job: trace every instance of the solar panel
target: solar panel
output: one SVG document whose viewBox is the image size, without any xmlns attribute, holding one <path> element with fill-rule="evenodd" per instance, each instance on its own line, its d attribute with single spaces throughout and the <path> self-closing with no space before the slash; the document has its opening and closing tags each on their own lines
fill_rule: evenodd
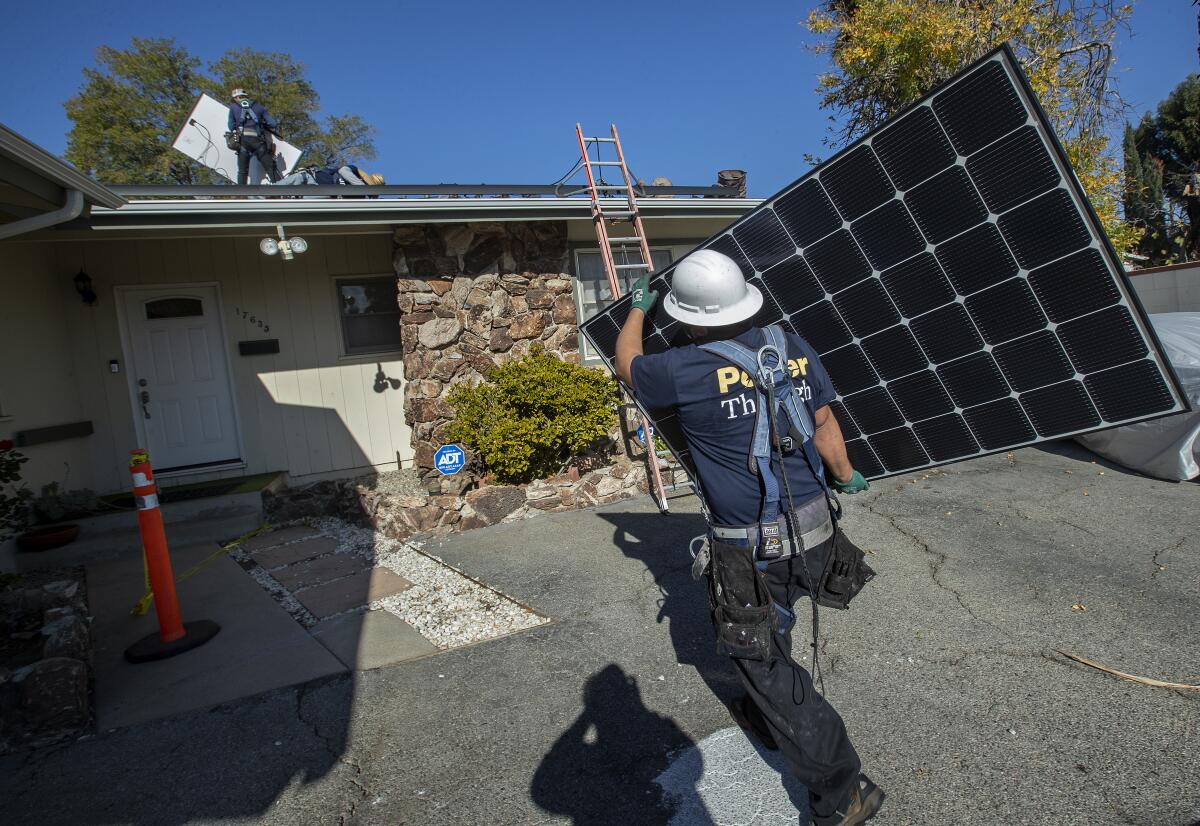
<svg viewBox="0 0 1200 826">
<path fill-rule="evenodd" d="M 819 353 L 838 394 L 831 407 L 841 425 L 853 464 L 869 478 L 877 478 L 1186 410 L 1188 405 L 1107 238 L 1009 48 L 1004 45 L 871 134 L 818 167 L 700 246 L 729 254 L 765 296 L 756 324 L 778 323 L 805 338 Z M 612 366 L 616 335 L 630 308 L 627 296 L 581 325 L 582 332 Z M 686 329 L 665 314 L 659 302 L 646 325 L 646 352 L 689 341 Z M 673 415 L 657 421 L 659 433 L 691 470 L 685 442 Z M 652 287 L 665 293 L 673 274 L 670 267 L 653 276 Z"/>
</svg>

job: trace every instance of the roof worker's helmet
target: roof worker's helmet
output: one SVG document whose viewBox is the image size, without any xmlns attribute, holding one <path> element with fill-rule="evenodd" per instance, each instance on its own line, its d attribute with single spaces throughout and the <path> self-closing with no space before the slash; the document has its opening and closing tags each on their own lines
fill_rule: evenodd
<svg viewBox="0 0 1200 826">
<path fill-rule="evenodd" d="M 675 267 L 670 291 L 664 300 L 664 309 L 668 315 L 687 324 L 700 327 L 722 327 L 746 321 L 758 313 L 763 303 L 762 294 L 755 286 L 747 283 L 741 269 L 734 260 L 716 250 L 704 249 L 690 254 Z"/>
<path fill-rule="evenodd" d="M 237 101 L 243 98 L 249 98 L 249 94 L 247 93 L 245 89 L 239 87 L 234 89 L 231 94 L 231 98 L 236 101 Z"/>
<path fill-rule="evenodd" d="M 367 185 L 384 185 L 386 182 L 384 176 L 378 173 L 371 173 L 355 169 L 360 179 Z"/>
</svg>

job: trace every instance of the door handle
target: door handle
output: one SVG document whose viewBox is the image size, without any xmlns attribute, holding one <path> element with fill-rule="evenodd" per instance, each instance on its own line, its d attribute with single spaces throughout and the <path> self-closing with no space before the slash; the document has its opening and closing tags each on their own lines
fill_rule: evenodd
<svg viewBox="0 0 1200 826">
<path fill-rule="evenodd" d="M 148 410 L 147 406 L 150 400 L 150 393 L 146 390 L 142 390 L 139 395 L 143 414 L 145 419 L 150 419 L 151 415 Z"/>
</svg>

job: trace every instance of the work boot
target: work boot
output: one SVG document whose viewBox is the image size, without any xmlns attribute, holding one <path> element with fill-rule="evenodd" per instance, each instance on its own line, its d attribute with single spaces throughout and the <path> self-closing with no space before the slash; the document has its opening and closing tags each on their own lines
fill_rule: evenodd
<svg viewBox="0 0 1200 826">
<path fill-rule="evenodd" d="M 744 694 L 729 707 L 731 716 L 740 727 L 752 735 L 768 750 L 774 751 L 778 749 L 778 745 L 761 712 L 749 695 Z"/>
<path fill-rule="evenodd" d="M 885 797 L 885 793 L 865 775 L 860 773 L 857 785 L 851 791 L 848 801 L 830 817 L 814 820 L 815 826 L 857 826 L 870 820 L 880 809 Z"/>
</svg>

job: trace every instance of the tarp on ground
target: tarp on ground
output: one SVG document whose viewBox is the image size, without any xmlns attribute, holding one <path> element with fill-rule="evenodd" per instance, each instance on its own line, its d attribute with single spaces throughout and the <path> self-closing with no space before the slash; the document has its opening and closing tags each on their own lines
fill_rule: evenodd
<svg viewBox="0 0 1200 826">
<path fill-rule="evenodd" d="M 1129 468 L 1161 479 L 1183 481 L 1200 477 L 1200 381 L 1200 313 L 1161 313 L 1148 316 L 1181 383 L 1193 410 L 1150 421 L 1117 427 L 1100 432 L 1077 437 L 1077 441 L 1103 457 Z"/>
</svg>

